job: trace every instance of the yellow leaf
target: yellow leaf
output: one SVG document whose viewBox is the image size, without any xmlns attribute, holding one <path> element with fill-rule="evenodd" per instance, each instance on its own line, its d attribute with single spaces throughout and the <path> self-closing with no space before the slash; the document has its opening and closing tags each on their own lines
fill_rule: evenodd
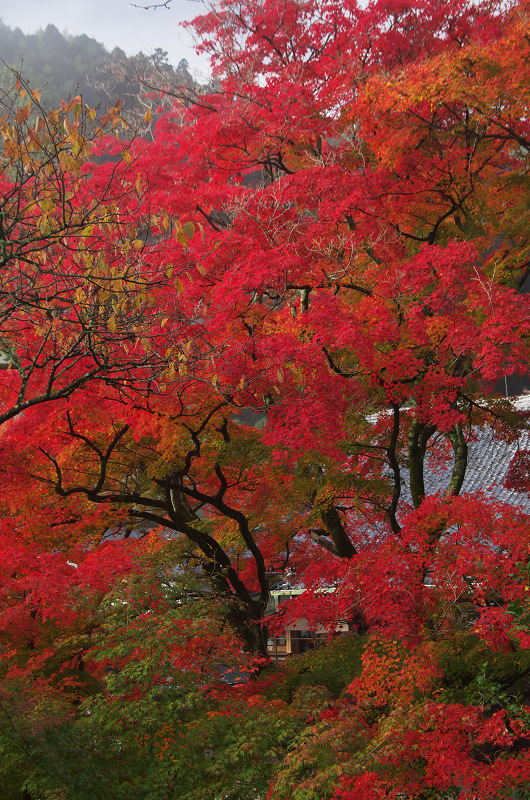
<svg viewBox="0 0 530 800">
<path fill-rule="evenodd" d="M 145 112 L 144 116 L 144 119 L 145 123 L 149 124 L 152 120 L 152 115 L 153 117 L 152 110 L 153 109 L 149 109 Z"/>
<path fill-rule="evenodd" d="M 49 199 L 43 199 L 43 200 L 39 202 L 39 206 L 43 213 L 45 214 L 49 214 L 53 209 L 53 202 Z"/>
<path fill-rule="evenodd" d="M 185 222 L 182 229 L 184 234 L 188 239 L 192 239 L 194 235 L 195 231 L 195 226 L 192 221 L 189 221 Z"/>
<path fill-rule="evenodd" d="M 81 169 L 79 164 L 74 157 L 68 157 L 67 162 L 67 171 L 70 172 L 73 176 L 78 177 L 81 175 Z"/>
<path fill-rule="evenodd" d="M 131 155 L 129 151 L 127 150 L 123 150 L 121 154 L 122 156 L 122 158 L 128 165 L 131 161 Z"/>
</svg>

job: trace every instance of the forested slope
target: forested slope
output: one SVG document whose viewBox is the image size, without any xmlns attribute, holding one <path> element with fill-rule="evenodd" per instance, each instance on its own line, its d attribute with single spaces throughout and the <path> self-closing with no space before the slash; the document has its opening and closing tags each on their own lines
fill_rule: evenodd
<svg viewBox="0 0 530 800">
<path fill-rule="evenodd" d="M 121 98 L 129 110 L 142 106 L 139 99 L 144 90 L 139 77 L 151 73 L 156 81 L 161 82 L 160 78 L 171 84 L 194 83 L 184 59 L 176 68 L 167 62 L 167 53 L 159 49 L 153 54 L 138 53 L 135 57 L 128 57 L 119 47 L 109 52 L 102 43 L 86 35 L 75 36 L 60 32 L 52 23 L 32 34 L 26 34 L 18 28 L 13 29 L 0 21 L 0 56 L 4 64 L 0 65 L 0 88 L 4 90 L 13 85 L 13 71 L 20 74 L 31 87 L 41 92 L 43 102 L 50 108 L 57 108 L 62 100 L 80 94 L 88 105 L 94 108 L 109 106 Z"/>
</svg>

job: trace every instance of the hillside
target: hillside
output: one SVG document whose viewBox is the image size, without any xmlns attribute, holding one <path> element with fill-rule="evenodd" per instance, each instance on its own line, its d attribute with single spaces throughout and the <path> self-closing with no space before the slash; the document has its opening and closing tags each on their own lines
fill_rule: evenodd
<svg viewBox="0 0 530 800">
<path fill-rule="evenodd" d="M 109 52 L 104 45 L 86 35 L 74 36 L 61 32 L 51 24 L 33 34 L 25 34 L 18 28 L 12 29 L 0 20 L 0 52 L 3 63 L 0 63 L 0 88 L 5 90 L 13 85 L 15 72 L 41 93 L 44 104 L 51 108 L 57 107 L 62 99 L 81 94 L 88 105 L 95 108 L 108 106 L 121 99 L 130 111 L 138 104 L 138 97 L 142 92 L 140 76 L 152 75 L 157 86 L 162 76 L 165 83 L 193 83 L 184 59 L 176 68 L 167 63 L 167 54 L 158 48 L 152 56 L 141 53 L 129 58 L 119 47 Z"/>
</svg>

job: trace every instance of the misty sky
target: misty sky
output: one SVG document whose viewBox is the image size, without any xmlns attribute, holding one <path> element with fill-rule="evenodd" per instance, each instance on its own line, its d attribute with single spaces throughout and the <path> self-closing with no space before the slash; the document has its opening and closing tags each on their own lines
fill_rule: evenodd
<svg viewBox="0 0 530 800">
<path fill-rule="evenodd" d="M 172 0 L 170 9 L 160 8 L 148 11 L 136 7 L 128 0 L 24 0 L 12 1 L 0 0 L 0 19 L 11 28 L 19 27 L 25 33 L 31 33 L 52 23 L 61 31 L 76 35 L 84 33 L 102 43 L 110 50 L 119 45 L 129 56 L 141 51 L 148 53 L 159 47 L 168 52 L 170 64 L 176 65 L 182 58 L 186 58 L 194 70 L 207 71 L 208 64 L 194 53 L 192 36 L 179 26 L 179 21 L 192 19 L 205 11 L 205 4 L 199 0 Z M 155 0 L 134 0 L 139 5 L 146 5 Z"/>
</svg>

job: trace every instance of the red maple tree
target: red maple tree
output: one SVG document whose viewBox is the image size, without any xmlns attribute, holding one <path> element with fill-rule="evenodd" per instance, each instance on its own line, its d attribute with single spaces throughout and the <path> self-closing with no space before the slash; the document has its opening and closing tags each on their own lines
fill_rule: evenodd
<svg viewBox="0 0 530 800">
<path fill-rule="evenodd" d="M 313 631 L 349 622 L 365 648 L 342 699 L 320 698 L 310 714 L 269 699 L 267 680 L 235 698 L 216 688 L 233 726 L 269 710 L 279 726 L 288 714 L 306 727 L 269 778 L 271 798 L 427 797 L 429 792 L 460 798 L 508 796 L 528 783 L 528 710 L 517 694 L 528 674 L 526 615 L 528 514 L 481 494 L 464 493 L 466 474 L 473 469 L 471 444 L 484 433 L 511 443 L 527 430 L 527 418 L 508 400 L 491 393 L 500 376 L 527 370 L 530 317 L 527 296 L 519 291 L 528 276 L 528 4 L 412 2 L 248 1 L 227 0 L 194 23 L 214 66 L 215 89 L 191 95 L 182 88 L 171 111 L 160 114 L 153 140 L 121 143 L 123 175 L 110 160 L 79 171 L 64 163 L 75 206 L 118 186 L 104 275 L 99 279 L 102 232 L 110 210 L 85 234 L 90 246 L 73 248 L 63 227 L 52 228 L 52 247 L 66 247 L 74 265 L 90 259 L 89 278 L 74 269 L 65 304 L 44 333 L 34 324 L 26 360 L 45 358 L 58 337 L 72 336 L 69 320 L 80 304 L 96 311 L 98 344 L 74 363 L 96 363 L 96 373 L 47 398 L 55 403 L 16 405 L 1 440 L 5 480 L 3 648 L 13 676 L 39 674 L 46 662 L 79 663 L 98 679 L 113 666 L 125 676 L 111 692 L 128 708 L 179 669 L 211 688 L 230 652 L 249 670 L 254 652 L 266 656 L 272 570 L 296 569 L 296 580 L 308 590 L 269 625 L 272 632 L 303 617 Z M 121 650 L 119 604 L 135 610 L 129 649 Z M 156 716 L 169 752 L 176 758 L 171 723 Z M 467 663 L 468 677 L 451 683 L 451 657 Z M 149 679 L 129 678 L 126 660 L 151 668 Z M 225 752 L 215 731 L 216 710 L 204 722 L 218 751 Z M 167 599 L 184 574 L 190 582 L 173 606 Z M 19 378 L 13 369 L 5 378 L 5 397 L 17 389 Z M 133 580 L 141 586 L 132 603 L 119 592 Z M 25 263 L 23 249 L 10 257 L 14 272 Z M 5 323 L 27 329 L 16 311 Z M 162 651 L 157 643 L 165 636 L 175 642 Z M 17 343 L 10 361 L 24 361 Z M 211 614 L 199 610 L 209 595 Z M 117 628 L 101 621 L 118 616 Z M 157 657 L 167 666 L 152 671 Z"/>
</svg>

